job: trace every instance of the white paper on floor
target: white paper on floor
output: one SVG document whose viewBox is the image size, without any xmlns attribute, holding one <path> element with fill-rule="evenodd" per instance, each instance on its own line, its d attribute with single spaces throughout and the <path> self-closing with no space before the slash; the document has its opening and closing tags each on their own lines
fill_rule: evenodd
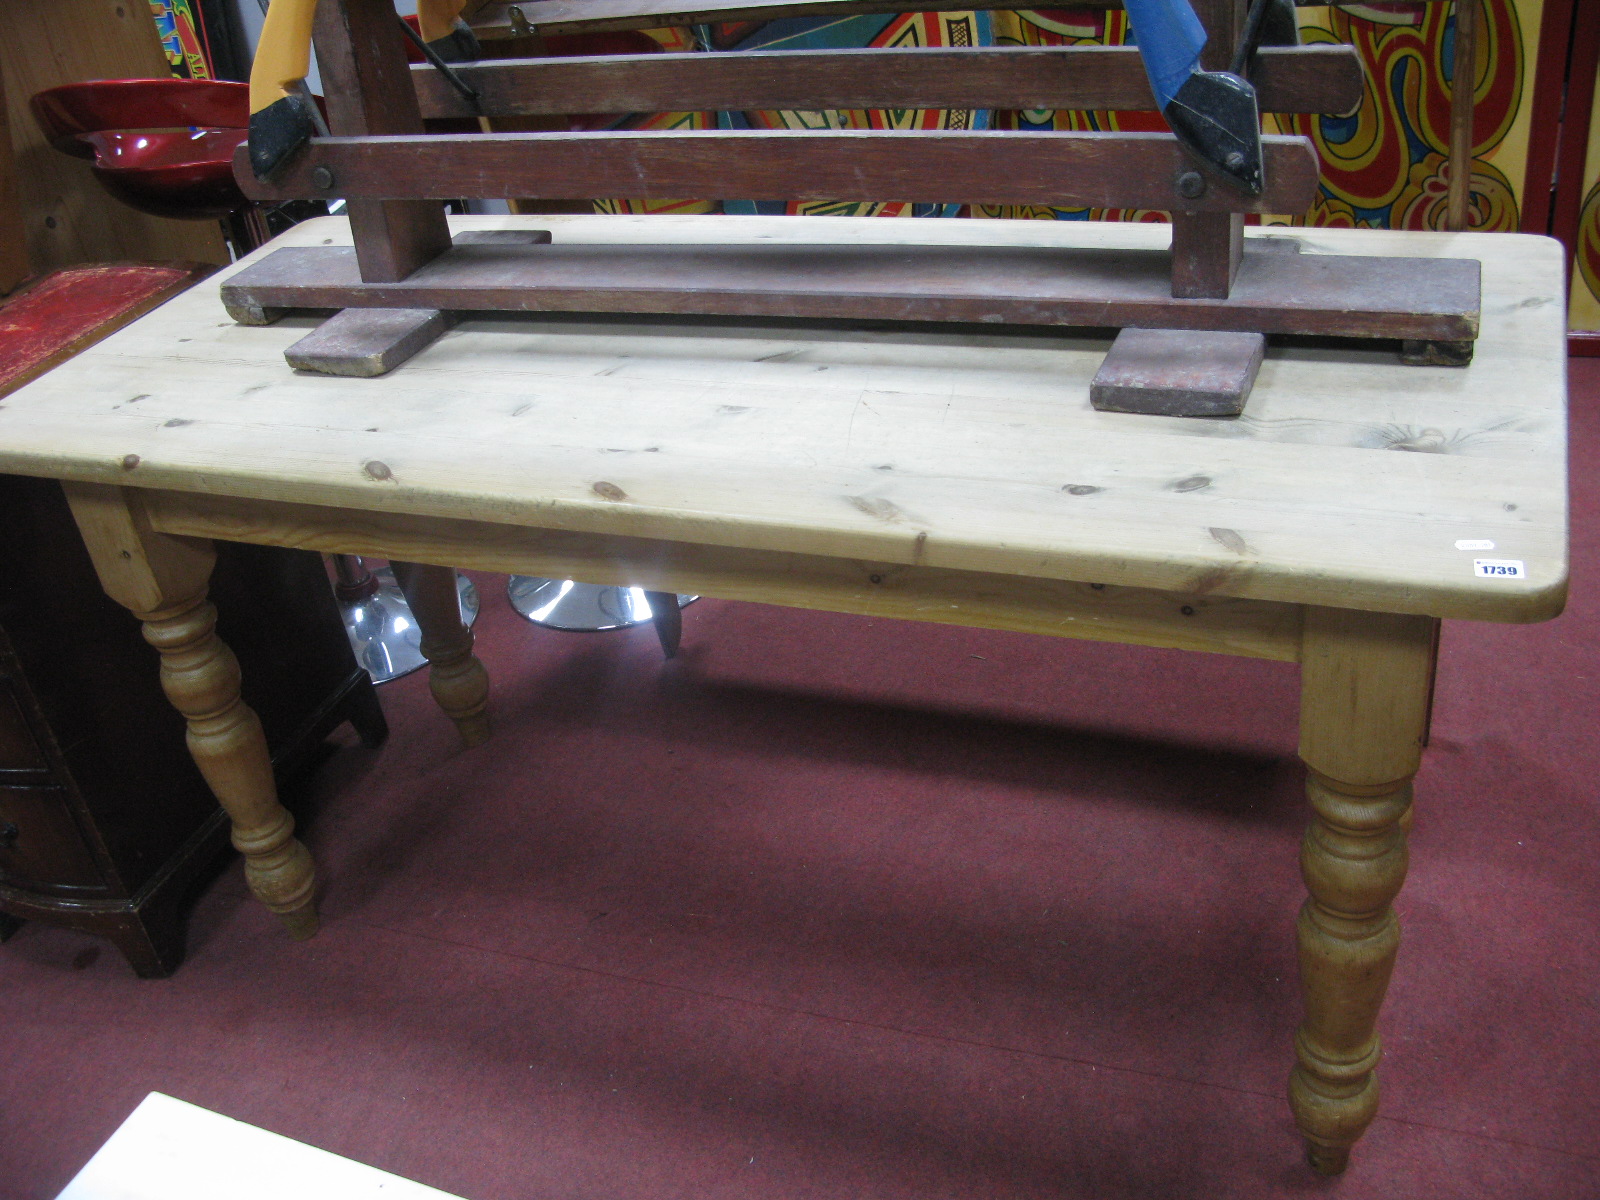
<svg viewBox="0 0 1600 1200">
<path fill-rule="evenodd" d="M 456 1197 L 156 1092 L 147 1096 L 56 1200 L 281 1200 L 291 1196 L 296 1200 L 462 1200 Z"/>
</svg>

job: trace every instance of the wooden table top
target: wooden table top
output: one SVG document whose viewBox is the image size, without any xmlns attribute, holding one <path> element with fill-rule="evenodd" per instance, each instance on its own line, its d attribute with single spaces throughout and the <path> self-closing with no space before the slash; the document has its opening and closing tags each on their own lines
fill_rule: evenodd
<svg viewBox="0 0 1600 1200">
<path fill-rule="evenodd" d="M 1404 367 L 1391 346 L 1271 345 L 1245 414 L 1237 419 L 1191 420 L 1093 412 L 1087 393 L 1111 335 L 1068 331 L 801 324 L 676 318 L 475 316 L 387 377 L 369 380 L 296 374 L 281 352 L 318 322 L 301 315 L 267 328 L 234 325 L 219 305 L 217 275 L 0 402 L 0 470 L 65 479 L 1079 581 L 1458 618 L 1533 622 L 1559 613 L 1567 578 L 1564 259 L 1558 242 L 1521 235 L 1275 229 L 1313 252 L 1473 257 L 1483 261 L 1483 331 L 1470 369 Z M 457 218 L 458 229 L 551 228 L 557 241 L 761 241 L 1163 246 L 1166 226 L 1077 222 L 808 218 L 551 216 Z M 272 246 L 347 243 L 342 219 L 299 225 Z M 1477 577 L 1475 558 L 1521 560 L 1523 579 Z"/>
</svg>

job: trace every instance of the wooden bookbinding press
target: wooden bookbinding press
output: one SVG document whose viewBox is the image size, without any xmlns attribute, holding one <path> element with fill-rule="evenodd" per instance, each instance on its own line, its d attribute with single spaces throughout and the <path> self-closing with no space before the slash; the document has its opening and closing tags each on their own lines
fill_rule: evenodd
<svg viewBox="0 0 1600 1200">
<path fill-rule="evenodd" d="M 1252 385 L 1268 334 L 1400 339 L 1405 362 L 1465 366 L 1479 327 L 1479 264 L 1473 260 L 1301 254 L 1291 238 L 1242 238 L 1244 213 L 1304 214 L 1318 195 L 1318 160 L 1308 138 L 1262 134 L 1250 110 L 1260 167 L 1251 186 L 1195 153 L 1195 138 L 1163 133 L 943 130 L 493 132 L 428 135 L 423 119 L 601 112 L 876 109 L 1156 109 L 1182 134 L 1156 80 L 1153 30 L 1142 56 L 1136 47 L 1025 46 L 668 54 L 515 59 L 409 66 L 391 0 L 320 0 L 314 26 L 332 136 L 309 138 L 258 179 L 242 146 L 235 172 L 256 200 L 346 198 L 355 246 L 281 248 L 227 280 L 222 297 L 235 321 L 264 325 L 291 309 L 343 309 L 286 353 L 294 367 L 353 375 L 381 375 L 425 346 L 464 311 L 577 311 L 1121 327 L 1091 391 L 1098 409 L 1195 417 L 1238 414 Z M 720 197 L 761 200 L 907 200 L 1007 205 L 1085 205 L 1172 212 L 1172 250 L 883 245 L 562 245 L 539 233 L 449 234 L 442 200 L 457 198 Z M 1233 70 L 1269 113 L 1349 113 L 1360 104 L 1365 76 L 1352 46 L 1260 44 L 1260 14 L 1273 0 L 1196 0 L 1205 39 L 1195 74 Z M 478 19 L 510 16 L 519 34 L 654 27 L 719 20 L 899 9 L 880 0 L 751 0 L 716 11 L 654 0 L 545 0 L 520 7 L 487 4 Z M 1153 0 L 1127 0 L 1138 33 L 1141 7 Z"/>
</svg>

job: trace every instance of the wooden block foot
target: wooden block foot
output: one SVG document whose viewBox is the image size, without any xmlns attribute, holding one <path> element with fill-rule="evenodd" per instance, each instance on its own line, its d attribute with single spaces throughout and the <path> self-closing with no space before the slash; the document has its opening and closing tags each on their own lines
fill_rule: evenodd
<svg viewBox="0 0 1600 1200">
<path fill-rule="evenodd" d="M 285 350 L 286 361 L 296 369 L 338 376 L 372 378 L 386 374 L 425 348 L 455 324 L 456 313 L 430 308 L 346 308 Z M 469 231 L 456 235 L 452 244 L 459 247 L 520 247 L 551 242 L 550 231 L 500 231 Z M 285 310 L 248 307 L 230 308 L 236 319 L 249 324 L 265 324 L 265 314 L 282 315 Z"/>
<path fill-rule="evenodd" d="M 414 356 L 453 326 L 455 315 L 434 309 L 369 309 L 343 309 L 285 351 L 285 358 L 291 367 L 323 374 L 365 378 L 381 376 Z"/>
<path fill-rule="evenodd" d="M 1090 401 L 1098 411 L 1189 417 L 1237 416 L 1245 404 L 1264 356 L 1265 337 L 1258 333 L 1126 328 L 1118 336 L 1091 384 Z"/>
</svg>

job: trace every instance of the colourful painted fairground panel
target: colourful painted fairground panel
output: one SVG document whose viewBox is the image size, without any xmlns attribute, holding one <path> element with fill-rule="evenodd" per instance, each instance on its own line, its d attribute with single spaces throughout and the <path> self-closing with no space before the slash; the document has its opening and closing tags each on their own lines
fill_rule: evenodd
<svg viewBox="0 0 1600 1200">
<path fill-rule="evenodd" d="M 887 46 L 960 46 L 993 44 L 988 31 L 988 13 L 952 12 L 824 18 L 798 18 L 767 22 L 747 22 L 650 32 L 668 51 L 712 50 L 716 51 L 882 47 Z M 621 128 L 826 129 L 830 128 L 961 129 L 986 127 L 987 112 L 931 110 L 847 110 L 822 112 L 767 111 L 739 113 L 659 114 L 631 117 L 617 124 Z M 963 206 L 887 200 L 870 203 L 843 201 L 653 201 L 614 199 L 597 203 L 603 212 L 710 212 L 778 214 L 920 216 L 959 215 Z"/>
<path fill-rule="evenodd" d="M 1266 218 L 1269 223 L 1420 229 L 1443 228 L 1448 188 L 1448 144 L 1454 52 L 1454 4 L 1404 1 L 1299 9 L 1302 41 L 1353 43 L 1367 65 L 1368 85 L 1361 108 L 1350 117 L 1268 116 L 1268 132 L 1299 132 L 1313 139 L 1322 161 L 1322 194 L 1310 214 Z M 700 27 L 654 33 L 668 49 L 689 50 L 991 45 L 1125 44 L 1132 41 L 1124 11 L 1037 9 L 1031 10 L 809 18 Z M 1544 0 L 1484 0 L 1477 58 L 1470 227 L 1502 231 L 1518 227 L 1528 146 L 1533 57 Z M 624 128 L 890 128 L 1120 130 L 1164 129 L 1157 113 L 1089 111 L 852 111 L 834 112 L 767 112 L 663 115 L 629 118 Z M 1140 210 L 1041 206 L 975 206 L 897 202 L 724 202 L 603 202 L 608 211 L 705 211 L 869 215 L 953 215 L 1053 219 L 1166 220 L 1166 213 Z"/>
<path fill-rule="evenodd" d="M 1303 43 L 1349 43 L 1358 47 L 1369 81 L 1361 109 L 1351 117 L 1282 116 L 1268 119 L 1269 126 L 1312 137 L 1322 163 L 1322 196 L 1310 214 L 1288 218 L 1288 224 L 1436 230 L 1445 226 L 1455 27 L 1454 4 L 1382 3 L 1300 10 Z M 1470 228 L 1511 231 L 1519 227 L 1529 130 L 1533 59 L 1542 0 L 1482 0 L 1476 71 Z"/>
<path fill-rule="evenodd" d="M 716 201 L 695 199 L 652 200 L 619 198 L 598 200 L 595 204 L 596 211 L 603 213 L 666 214 L 702 214 L 720 212 L 722 207 Z M 678 112 L 634 115 L 617 122 L 614 128 L 647 129 L 703 129 L 716 128 L 715 114 Z M 705 49 L 693 28 L 676 27 L 646 31 L 666 52 L 683 53 Z"/>
<path fill-rule="evenodd" d="M 1600 331 L 1600 80 L 1591 86 L 1591 114 L 1583 180 L 1584 194 L 1578 225 L 1571 284 L 1569 312 L 1569 329 L 1576 331 Z M 1575 82 L 1568 98 L 1579 93 Z"/>
<path fill-rule="evenodd" d="M 177 78 L 208 79 L 212 76 L 196 0 L 148 0 L 172 74 Z"/>
<path fill-rule="evenodd" d="M 1020 10 L 992 13 L 995 45 L 1113 45 L 1134 44 L 1126 14 L 1120 10 Z M 1128 131 L 1160 131 L 1167 128 L 1156 111 L 999 111 L 992 113 L 992 128 L 1015 130 Z M 1009 206 L 973 206 L 973 215 L 987 217 L 1166 221 L 1167 213 L 1140 209 L 1081 207 Z"/>
</svg>

